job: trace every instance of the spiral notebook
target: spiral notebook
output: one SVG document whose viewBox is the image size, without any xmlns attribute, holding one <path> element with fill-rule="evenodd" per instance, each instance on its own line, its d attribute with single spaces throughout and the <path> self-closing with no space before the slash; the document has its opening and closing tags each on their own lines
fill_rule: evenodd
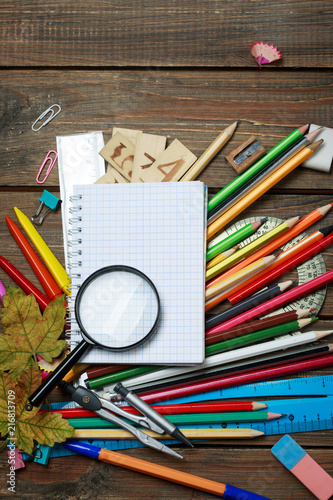
<svg viewBox="0 0 333 500">
<path fill-rule="evenodd" d="M 157 332 L 142 345 L 127 351 L 116 352 L 94 347 L 82 358 L 81 362 L 96 363 L 142 364 L 198 364 L 204 361 L 204 311 L 206 224 L 206 188 L 203 183 L 197 181 L 181 183 L 99 184 L 74 186 L 71 227 L 72 293 L 72 303 L 74 303 L 78 287 L 90 274 L 103 267 L 111 265 L 127 265 L 138 269 L 147 275 L 155 285 L 160 296 L 162 313 Z M 71 327 L 71 344 L 82 340 L 74 318 Z"/>
</svg>

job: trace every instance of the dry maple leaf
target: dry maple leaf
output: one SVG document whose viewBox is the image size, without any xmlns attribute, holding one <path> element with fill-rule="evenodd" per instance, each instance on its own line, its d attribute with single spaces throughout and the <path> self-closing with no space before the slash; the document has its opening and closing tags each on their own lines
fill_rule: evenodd
<svg viewBox="0 0 333 500">
<path fill-rule="evenodd" d="M 29 412 L 25 410 L 29 395 L 41 384 L 41 372 L 35 367 L 30 365 L 16 382 L 13 381 L 8 373 L 0 372 L 0 435 L 4 437 L 8 435 L 9 441 L 13 441 L 16 447 L 31 455 L 34 447 L 34 440 L 36 440 L 39 444 L 53 446 L 55 442 L 62 442 L 73 435 L 75 429 L 69 425 L 68 421 L 62 418 L 61 414 L 55 414 L 50 412 L 42 413 L 38 413 L 38 407 Z M 9 418 L 11 413 L 15 413 L 15 418 Z"/>
<path fill-rule="evenodd" d="M 5 371 L 9 369 L 11 378 L 15 379 L 34 362 L 32 356 L 40 355 L 47 361 L 51 362 L 53 358 L 59 356 L 66 344 L 66 340 L 57 340 L 64 329 L 66 308 L 64 304 L 64 298 L 60 297 L 50 302 L 42 315 L 35 298 L 32 294 L 27 296 L 22 290 L 14 287 L 8 287 L 6 294 L 3 299 L 4 303 L 4 309 L 0 310 L 1 319 L 4 331 L 4 335 L 0 335 L 0 361 L 1 369 Z"/>
</svg>

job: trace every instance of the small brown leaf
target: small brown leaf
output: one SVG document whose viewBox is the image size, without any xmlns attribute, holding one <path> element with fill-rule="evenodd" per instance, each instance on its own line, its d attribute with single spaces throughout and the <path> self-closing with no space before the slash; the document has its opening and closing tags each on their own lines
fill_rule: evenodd
<svg viewBox="0 0 333 500">
<path fill-rule="evenodd" d="M 10 376 L 15 379 L 33 362 L 32 356 L 38 354 L 43 357 L 46 361 L 52 361 L 52 358 L 59 356 L 66 345 L 66 340 L 57 340 L 64 329 L 66 308 L 64 304 L 64 297 L 59 297 L 49 303 L 42 316 L 35 298 L 33 295 L 25 295 L 23 291 L 14 287 L 8 287 L 4 300 L 4 309 L 0 310 L 0 313 L 5 334 L 0 336 L 0 361 L 2 370 L 10 370 Z"/>
<path fill-rule="evenodd" d="M 8 373 L 0 372 L 0 434 L 4 437 L 9 433 L 9 438 L 13 440 L 18 448 L 23 450 L 27 453 L 31 454 L 34 446 L 34 440 L 43 445 L 53 446 L 55 442 L 62 442 L 73 435 L 74 428 L 69 425 L 68 421 L 62 418 L 61 414 L 45 413 L 38 413 L 38 408 L 34 408 L 31 412 L 25 410 L 29 395 L 41 384 L 41 372 L 31 364 L 25 371 L 15 384 Z M 13 423 L 9 423 L 8 405 L 10 405 L 11 413 L 14 407 L 15 419 Z"/>
</svg>

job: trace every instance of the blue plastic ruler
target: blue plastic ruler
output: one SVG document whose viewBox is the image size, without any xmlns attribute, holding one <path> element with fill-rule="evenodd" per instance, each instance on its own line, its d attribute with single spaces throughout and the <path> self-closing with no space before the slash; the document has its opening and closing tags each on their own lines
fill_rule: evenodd
<svg viewBox="0 0 333 500">
<path fill-rule="evenodd" d="M 168 405 L 173 403 L 222 399 L 236 399 L 259 397 L 268 405 L 267 411 L 285 414 L 280 419 L 263 422 L 236 423 L 222 423 L 200 426 L 204 428 L 251 428 L 262 431 L 267 435 L 285 434 L 333 429 L 333 375 L 322 376 L 306 377 L 292 379 L 272 381 L 227 388 L 219 391 L 214 391 L 168 401 Z M 139 441 L 134 440 L 90 440 L 85 442 L 111 450 L 118 450 L 135 448 L 143 446 Z M 74 454 L 67 450 L 60 444 L 56 444 L 51 451 L 51 457 L 64 456 Z M 69 407 L 75 407 L 73 402 L 50 405 L 54 408 Z M 166 444 L 179 444 L 174 440 L 162 440 Z M 267 398 L 278 397 L 289 397 L 289 399 L 271 400 Z M 188 428 L 198 426 L 179 426 Z M 295 396 L 305 396 L 296 399 Z"/>
<path fill-rule="evenodd" d="M 322 376 L 302 377 L 291 379 L 286 379 L 260 382 L 224 388 L 201 393 L 174 399 L 168 400 L 168 404 L 181 403 L 187 403 L 199 401 L 204 401 L 226 399 L 240 399 L 244 398 L 249 399 L 256 397 L 266 398 L 275 397 L 320 396 L 333 396 L 333 375 L 326 375 Z M 164 404 L 165 402 L 159 403 Z"/>
</svg>

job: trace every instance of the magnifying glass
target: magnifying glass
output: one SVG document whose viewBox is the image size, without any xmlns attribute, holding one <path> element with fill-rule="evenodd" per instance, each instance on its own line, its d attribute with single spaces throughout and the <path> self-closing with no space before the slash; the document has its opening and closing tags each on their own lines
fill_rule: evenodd
<svg viewBox="0 0 333 500">
<path fill-rule="evenodd" d="M 29 412 L 34 407 L 38 407 L 46 397 L 78 361 L 87 350 L 93 346 L 104 348 L 113 351 L 125 351 L 136 347 L 147 341 L 156 331 L 160 316 L 160 300 L 156 288 L 151 280 L 139 270 L 128 266 L 108 266 L 98 270 L 89 276 L 80 287 L 75 300 L 75 317 L 83 339 L 74 349 L 30 397 L 26 408 Z"/>
</svg>

